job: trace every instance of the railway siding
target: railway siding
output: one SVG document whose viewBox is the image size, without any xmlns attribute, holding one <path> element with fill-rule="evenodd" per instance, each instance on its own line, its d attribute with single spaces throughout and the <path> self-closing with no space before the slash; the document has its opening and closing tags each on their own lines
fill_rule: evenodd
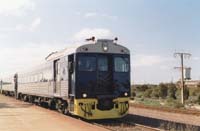
<svg viewBox="0 0 200 131">
<path fill-rule="evenodd" d="M 129 112 L 131 114 L 127 116 L 126 119 L 132 121 L 133 121 L 136 123 L 145 125 L 162 129 L 166 130 L 170 130 L 187 131 L 200 131 L 200 116 L 195 114 L 191 115 L 182 113 L 175 112 L 171 112 L 153 109 L 141 107 L 137 107 L 131 106 Z"/>
</svg>

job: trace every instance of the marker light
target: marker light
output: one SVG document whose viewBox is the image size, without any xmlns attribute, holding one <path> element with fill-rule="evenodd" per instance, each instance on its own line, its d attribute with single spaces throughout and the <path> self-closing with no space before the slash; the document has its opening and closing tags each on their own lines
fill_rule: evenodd
<svg viewBox="0 0 200 131">
<path fill-rule="evenodd" d="M 88 96 L 86 95 L 88 94 L 84 93 L 82 94 L 83 98 L 86 98 Z"/>
<path fill-rule="evenodd" d="M 125 91 L 124 96 L 128 96 L 128 93 L 126 92 Z"/>
<path fill-rule="evenodd" d="M 104 51 L 107 51 L 108 49 L 107 45 L 106 47 L 105 45 L 103 48 Z"/>
</svg>

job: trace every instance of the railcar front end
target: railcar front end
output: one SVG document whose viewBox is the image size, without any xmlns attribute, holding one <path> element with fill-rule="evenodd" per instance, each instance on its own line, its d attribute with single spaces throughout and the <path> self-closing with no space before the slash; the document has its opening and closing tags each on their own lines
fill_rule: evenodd
<svg viewBox="0 0 200 131">
<path fill-rule="evenodd" d="M 116 118 L 120 118 L 124 116 L 128 113 L 129 106 L 130 88 L 130 59 L 129 50 L 126 48 L 117 44 L 110 40 L 98 40 L 95 44 L 91 44 L 83 46 L 78 48 L 75 57 L 73 78 L 75 82 L 74 83 L 74 89 L 72 89 L 74 93 L 73 114 L 77 115 L 86 119 L 103 119 Z"/>
</svg>

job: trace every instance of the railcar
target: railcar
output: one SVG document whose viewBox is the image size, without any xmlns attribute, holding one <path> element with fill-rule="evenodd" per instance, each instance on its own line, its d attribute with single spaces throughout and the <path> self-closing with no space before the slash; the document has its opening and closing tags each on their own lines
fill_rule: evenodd
<svg viewBox="0 0 200 131">
<path fill-rule="evenodd" d="M 87 44 L 79 46 L 73 50 L 68 48 L 61 51 L 52 53 L 46 57 L 46 62 L 35 68 L 24 72 L 20 72 L 16 74 L 7 81 L 3 79 L 1 82 L 1 92 L 5 94 L 15 96 L 16 98 L 35 103 L 44 104 L 51 108 L 56 109 L 64 113 L 70 113 L 86 119 L 99 119 L 120 118 L 124 116 L 128 113 L 130 92 L 130 51 L 125 47 L 118 44 L 115 40 L 99 39 L 96 41 L 91 41 Z"/>
</svg>

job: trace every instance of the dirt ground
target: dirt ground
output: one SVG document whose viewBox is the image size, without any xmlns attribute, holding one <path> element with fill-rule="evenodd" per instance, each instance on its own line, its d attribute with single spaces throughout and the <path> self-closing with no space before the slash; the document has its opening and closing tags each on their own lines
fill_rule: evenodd
<svg viewBox="0 0 200 131">
<path fill-rule="evenodd" d="M 74 118 L 57 113 L 57 112 L 46 109 L 27 103 L 16 100 L 13 98 L 8 97 L 1 95 L 0 96 L 0 131 L 70 131 L 102 131 L 106 130 L 106 129 L 93 125 L 90 124 Z"/>
</svg>

